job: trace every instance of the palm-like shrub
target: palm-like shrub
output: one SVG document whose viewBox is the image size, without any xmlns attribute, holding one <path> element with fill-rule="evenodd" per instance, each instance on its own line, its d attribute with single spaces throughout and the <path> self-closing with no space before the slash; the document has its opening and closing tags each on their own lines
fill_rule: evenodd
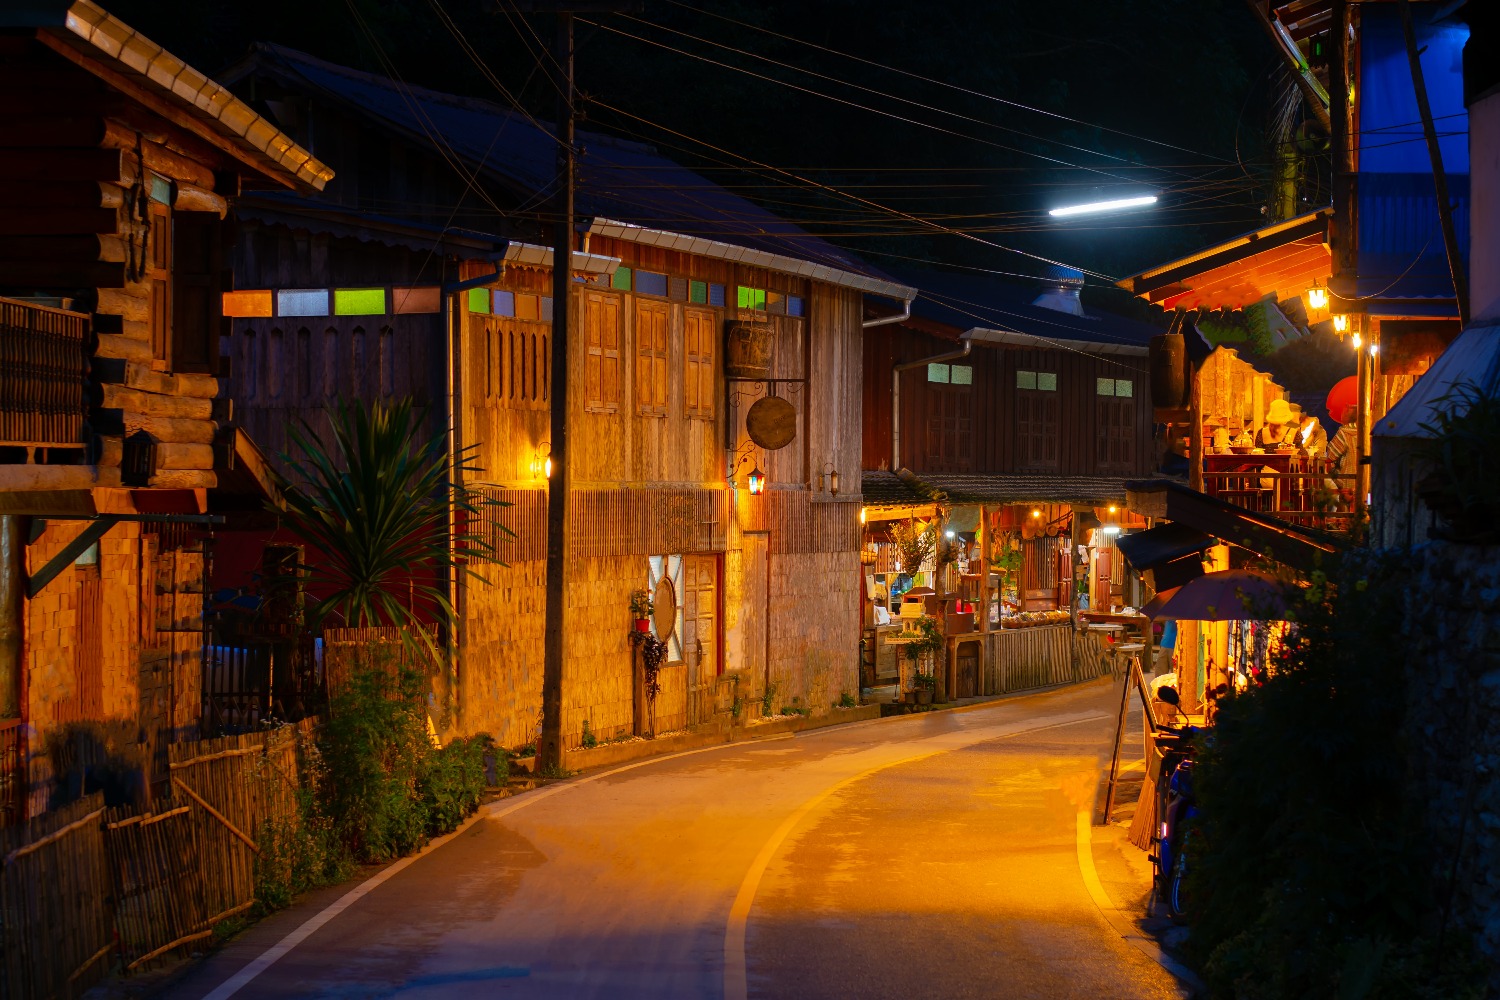
<svg viewBox="0 0 1500 1000">
<path fill-rule="evenodd" d="M 423 414 L 409 398 L 390 403 L 339 400 L 332 408 L 327 439 L 301 419 L 290 430 L 291 453 L 282 456 L 289 472 L 282 482 L 283 520 L 311 549 L 301 568 L 306 584 L 321 598 L 308 617 L 313 627 L 337 622 L 351 627 L 404 626 L 408 633 L 426 635 L 417 613 L 423 606 L 434 610 L 442 625 L 451 625 L 455 613 L 444 584 L 453 568 L 476 577 L 474 565 L 497 562 L 493 545 L 481 531 L 484 508 L 501 504 L 450 480 L 445 437 L 423 438 Z M 457 455 L 460 472 L 476 472 L 471 445 Z M 450 548 L 450 515 L 456 527 Z"/>
</svg>

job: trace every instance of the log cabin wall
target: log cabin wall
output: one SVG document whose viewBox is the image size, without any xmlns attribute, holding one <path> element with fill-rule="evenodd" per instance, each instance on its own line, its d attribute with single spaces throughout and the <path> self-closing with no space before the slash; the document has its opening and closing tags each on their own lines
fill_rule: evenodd
<svg viewBox="0 0 1500 1000">
<path fill-rule="evenodd" d="M 1046 473 L 1067 476 L 1147 476 L 1155 466 L 1148 379 L 1144 357 L 1089 354 L 1083 344 L 1076 350 L 1020 348 L 974 341 L 970 356 L 947 363 L 969 368 L 970 385 L 934 381 L 923 368 L 901 374 L 900 464 L 917 474 L 976 474 Z M 892 455 L 892 366 L 957 349 L 956 341 L 894 324 L 869 330 L 864 343 L 864 395 L 863 468 L 889 469 Z M 1039 375 L 1054 375 L 1055 382 L 1038 380 Z"/>
<path fill-rule="evenodd" d="M 439 436 L 445 425 L 444 333 L 440 314 L 385 314 L 230 318 L 224 324 L 219 351 L 227 359 L 224 395 L 233 400 L 234 421 L 244 429 L 278 470 L 284 471 L 281 456 L 288 447 L 288 429 L 301 418 L 321 435 L 329 430 L 328 410 L 338 399 L 388 402 L 408 396 L 425 411 L 428 433 Z M 231 259 L 233 288 L 265 290 L 436 286 L 443 280 L 444 258 L 402 248 L 257 221 L 241 221 Z"/>
<path fill-rule="evenodd" d="M 566 745 L 577 745 L 585 724 L 602 739 L 631 730 L 635 713 L 628 603 L 631 591 L 647 587 L 651 557 L 682 556 L 684 626 L 705 649 L 696 682 L 700 687 L 722 674 L 737 674 L 739 697 L 758 701 L 768 682 L 775 685 L 777 703 L 824 710 L 844 693 L 857 693 L 860 295 L 853 291 L 727 262 L 595 238 L 588 252 L 620 258 L 627 277 L 577 284 L 573 301 L 570 455 L 573 483 L 563 728 Z M 522 296 L 545 297 L 551 287 L 548 270 L 511 268 L 490 289 L 491 310 L 503 294 L 508 316 L 469 313 L 463 317 L 464 442 L 477 445 L 488 495 L 511 504 L 491 514 L 516 537 L 494 536 L 505 566 L 479 569 L 488 585 L 465 585 L 458 727 L 489 732 L 509 747 L 535 740 L 541 700 L 548 405 L 545 376 L 551 324 L 518 315 L 545 315 L 551 301 L 520 307 Z M 751 453 L 772 483 L 765 496 L 750 497 L 743 488 L 749 464 L 738 471 L 741 490 L 726 489 L 732 442 L 744 448 L 744 413 L 766 387 L 723 380 L 725 325 L 735 321 L 767 323 L 774 328 L 773 378 L 807 378 L 807 384 L 777 390 L 798 410 L 798 437 L 783 450 Z M 693 678 L 680 658 L 669 658 L 657 707 L 657 727 L 684 722 Z M 841 496 L 817 491 L 817 472 L 826 461 L 841 473 Z M 739 307 L 741 287 L 752 290 L 746 301 L 768 307 Z"/>
</svg>

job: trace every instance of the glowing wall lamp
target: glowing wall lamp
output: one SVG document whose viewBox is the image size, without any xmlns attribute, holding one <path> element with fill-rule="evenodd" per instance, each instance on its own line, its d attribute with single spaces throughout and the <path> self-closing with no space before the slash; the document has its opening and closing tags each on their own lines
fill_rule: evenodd
<svg viewBox="0 0 1500 1000">
<path fill-rule="evenodd" d="M 1352 343 L 1355 350 L 1359 350 L 1362 345 L 1362 339 L 1360 334 L 1357 332 L 1353 334 Z"/>
<path fill-rule="evenodd" d="M 766 475 L 759 469 L 757 464 L 750 473 L 747 480 L 749 493 L 754 496 L 760 495 L 764 492 L 766 484 Z"/>
<path fill-rule="evenodd" d="M 1334 332 L 1343 333 L 1348 330 L 1349 322 L 1349 318 L 1347 314 L 1335 314 L 1332 318 Z"/>
<path fill-rule="evenodd" d="M 1328 304 L 1328 289 L 1316 282 L 1307 290 L 1307 302 L 1310 310 L 1319 311 L 1325 309 Z"/>
<path fill-rule="evenodd" d="M 840 477 L 838 472 L 831 462 L 827 462 L 824 466 L 819 476 L 819 492 L 826 490 L 833 496 L 837 496 L 840 488 Z"/>
<path fill-rule="evenodd" d="M 1043 515 L 1040 509 L 1033 509 L 1031 513 L 1032 518 L 1039 518 Z"/>
<path fill-rule="evenodd" d="M 861 525 L 865 525 L 867 522 L 867 508 L 861 507 L 859 518 Z"/>
</svg>

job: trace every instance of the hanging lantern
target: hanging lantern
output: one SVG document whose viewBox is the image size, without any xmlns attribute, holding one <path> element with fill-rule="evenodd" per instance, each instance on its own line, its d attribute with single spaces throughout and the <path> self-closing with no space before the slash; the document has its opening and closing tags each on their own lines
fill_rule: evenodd
<svg viewBox="0 0 1500 1000">
<path fill-rule="evenodd" d="M 764 491 L 766 484 L 766 475 L 756 466 L 751 472 L 748 477 L 748 489 L 750 494 L 756 496 L 761 495 Z"/>
<path fill-rule="evenodd" d="M 1348 330 L 1349 318 L 1347 314 L 1337 314 L 1332 317 L 1334 331 L 1338 333 L 1343 333 Z"/>
<path fill-rule="evenodd" d="M 1307 293 L 1307 300 L 1309 309 L 1315 311 L 1324 310 L 1328 304 L 1328 290 L 1315 281 Z"/>
<path fill-rule="evenodd" d="M 840 478 L 838 470 L 831 471 L 829 482 L 829 491 L 831 496 L 837 496 L 840 488 Z"/>
</svg>

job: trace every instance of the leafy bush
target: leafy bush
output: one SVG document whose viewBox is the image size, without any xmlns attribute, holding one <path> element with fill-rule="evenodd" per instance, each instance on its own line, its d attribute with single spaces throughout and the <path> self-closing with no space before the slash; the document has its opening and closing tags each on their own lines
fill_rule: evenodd
<svg viewBox="0 0 1500 1000">
<path fill-rule="evenodd" d="M 291 785 L 297 808 L 293 816 L 264 822 L 257 831 L 259 854 L 255 861 L 256 899 L 266 911 L 285 908 L 303 891 L 346 879 L 351 872 L 350 858 L 336 834 L 332 818 L 324 808 L 318 791 L 326 787 L 327 772 L 317 746 L 309 740 L 300 747 L 299 775 L 288 774 L 273 764 L 271 754 L 259 758 L 252 779 L 262 786 L 258 791 L 272 796 L 281 793 L 285 785 Z M 281 741 L 295 739 L 293 727 L 285 726 L 269 735 L 268 749 Z"/>
<path fill-rule="evenodd" d="M 486 757 L 493 753 L 493 743 L 488 735 L 465 738 L 455 738 L 442 748 L 432 753 L 425 771 L 419 776 L 418 790 L 427 808 L 429 833 L 435 837 L 450 833 L 478 808 L 486 787 Z M 503 761 L 496 760 L 496 767 L 504 767 Z"/>
<path fill-rule="evenodd" d="M 1439 923 L 1423 824 L 1423 804 L 1410 788 L 1403 735 L 1408 699 L 1424 696 L 1418 664 L 1409 664 L 1392 626 L 1371 629 L 1371 623 L 1401 621 L 1401 575 L 1374 565 L 1351 565 L 1334 586 L 1320 577 L 1294 613 L 1298 622 L 1267 682 L 1222 702 L 1214 738 L 1203 750 L 1194 778 L 1201 809 L 1199 836 L 1189 837 L 1190 888 L 1199 904 L 1189 945 L 1203 964 L 1213 998 L 1267 1000 L 1285 997 L 1334 997 L 1355 1000 L 1453 1000 L 1478 995 L 1466 951 L 1451 933 L 1441 955 L 1433 930 Z"/>
</svg>

